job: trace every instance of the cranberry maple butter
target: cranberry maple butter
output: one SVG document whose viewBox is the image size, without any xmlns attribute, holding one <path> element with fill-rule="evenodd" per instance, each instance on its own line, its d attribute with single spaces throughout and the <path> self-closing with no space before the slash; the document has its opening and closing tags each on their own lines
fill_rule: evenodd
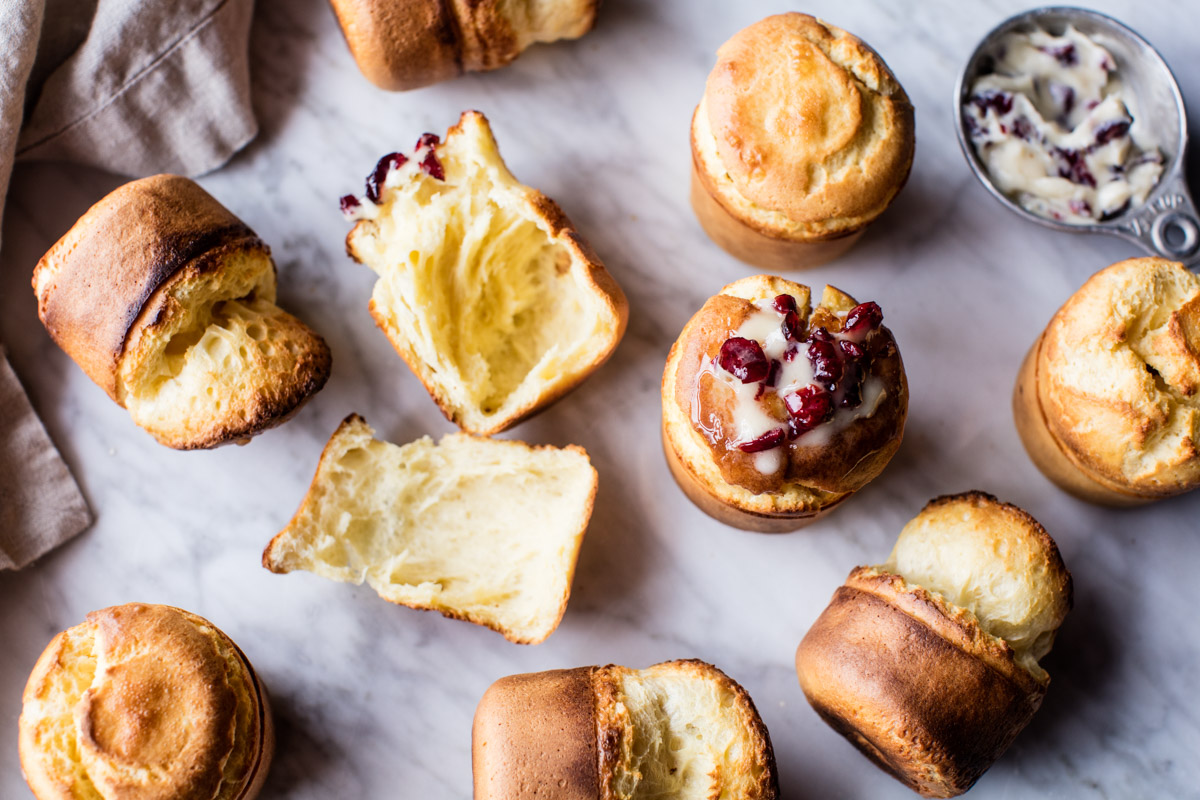
<svg viewBox="0 0 1200 800">
<path fill-rule="evenodd" d="M 860 302 L 830 285 L 813 308 L 810 288 L 777 277 L 757 276 L 736 281 L 708 300 L 686 326 L 670 352 L 662 384 L 664 449 L 673 475 L 687 496 L 708 515 L 738 528 L 768 532 L 792 531 L 814 521 L 878 475 L 899 447 L 907 411 L 908 391 L 901 356 L 891 332 L 882 324 L 883 310 L 875 302 Z"/>
</svg>

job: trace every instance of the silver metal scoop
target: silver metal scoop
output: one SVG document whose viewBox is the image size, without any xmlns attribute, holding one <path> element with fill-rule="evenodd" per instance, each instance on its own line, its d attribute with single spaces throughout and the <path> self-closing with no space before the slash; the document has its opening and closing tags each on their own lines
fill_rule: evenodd
<svg viewBox="0 0 1200 800">
<path fill-rule="evenodd" d="M 1089 10 L 1070 7 L 1037 8 L 1011 17 L 987 34 L 972 53 L 957 81 L 954 94 L 957 137 L 967 160 L 979 181 L 1007 208 L 1026 219 L 1057 230 L 1072 232 L 1098 232 L 1118 236 L 1137 244 L 1150 253 L 1193 266 L 1200 266 L 1200 220 L 1186 183 L 1184 160 L 1187 141 L 1187 120 L 1183 99 L 1173 74 L 1158 52 L 1136 32 L 1108 16 Z M 1059 222 L 1030 212 L 998 190 L 978 156 L 966 130 L 963 109 L 976 78 L 992 72 L 1000 39 L 1010 33 L 1037 28 L 1060 35 L 1069 24 L 1099 44 L 1117 60 L 1116 73 L 1137 99 L 1136 115 L 1149 122 L 1164 160 L 1162 177 L 1144 202 L 1109 220 L 1078 224 Z"/>
</svg>

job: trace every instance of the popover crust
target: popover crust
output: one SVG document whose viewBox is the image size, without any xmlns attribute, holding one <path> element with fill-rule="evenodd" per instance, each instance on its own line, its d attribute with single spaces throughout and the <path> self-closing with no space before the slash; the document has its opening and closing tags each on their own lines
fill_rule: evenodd
<svg viewBox="0 0 1200 800">
<path fill-rule="evenodd" d="M 857 567 L 801 642 L 796 658 L 801 687 L 820 716 L 877 764 L 926 797 L 952 797 L 971 786 L 1007 748 L 1040 706 L 1046 689 L 1012 661 L 1011 649 L 979 629 L 978 623 L 959 609 L 948 608 L 922 589 L 906 585 L 898 578 Z"/>
<path fill-rule="evenodd" d="M 39 261 L 32 278 L 41 320 L 56 343 L 142 427 L 164 445 L 178 449 L 208 448 L 249 438 L 290 418 L 328 379 L 332 360 L 327 344 L 305 324 L 276 305 L 276 273 L 269 249 L 249 228 L 192 180 L 175 175 L 158 175 L 126 183 L 94 204 Z"/>
<path fill-rule="evenodd" d="M 817 240 L 845 235 L 860 229 L 881 214 L 904 184 L 911 168 L 915 143 L 913 110 L 908 98 L 881 58 L 857 37 L 808 15 L 789 13 L 768 17 L 740 31 L 719 49 L 717 62 L 707 81 L 704 98 L 693 120 L 693 153 L 710 193 L 737 218 L 759 231 L 791 240 Z"/>
<path fill-rule="evenodd" d="M 23 771 L 38 800 L 87 797 L 117 800 L 248 800 L 259 793 L 275 742 L 265 693 L 244 655 L 228 637 L 195 614 L 165 606 L 130 604 L 90 613 L 83 624 L 57 635 L 41 656 L 26 687 L 20 725 L 20 754 Z"/>
<path fill-rule="evenodd" d="M 796 655 L 797 675 L 807 699 L 822 718 L 881 767 L 925 797 L 954 797 L 968 790 L 1014 740 L 1042 703 L 1050 678 L 1036 661 L 1047 652 L 1072 602 L 1072 582 L 1052 538 L 1030 515 L 983 492 L 935 498 L 904 529 L 886 566 L 855 568 L 800 643 Z M 941 591 L 916 583 L 917 577 Z M 1016 645 L 996 634 L 1003 631 Z"/>
<path fill-rule="evenodd" d="M 1200 278 L 1178 263 L 1158 258 L 1134 258 L 1114 264 L 1091 277 L 1055 314 L 1030 356 L 1032 360 L 1018 382 L 1016 402 L 1018 426 L 1037 465 L 1064 488 L 1094 501 L 1115 504 L 1144 502 L 1185 492 L 1200 486 Z M 1033 441 L 1043 426 L 1056 447 L 1039 446 Z M 1056 455 L 1060 454 L 1082 476 L 1076 475 Z"/>
<path fill-rule="evenodd" d="M 388 90 L 408 90 L 451 79 L 465 72 L 491 70 L 507 65 L 532 43 L 580 37 L 592 28 L 600 0 L 407 0 L 330 0 L 351 51 L 364 76 L 379 87 Z"/>
<path fill-rule="evenodd" d="M 117 370 L 131 329 L 151 297 L 181 269 L 208 252 L 221 247 L 266 247 L 253 231 L 194 182 L 176 175 L 160 175 L 124 184 L 89 209 L 38 263 L 33 276 L 42 321 L 52 338 L 112 399 L 117 400 Z"/>
<path fill-rule="evenodd" d="M 508 676 L 493 683 L 480 701 L 473 724 L 472 749 L 475 800 L 534 798 L 541 800 L 621 800 L 636 796 L 675 797 L 686 800 L 720 797 L 730 800 L 774 800 L 779 794 L 775 761 L 769 735 L 750 697 L 742 687 L 718 669 L 697 659 L 661 663 L 641 671 L 613 665 Z M 715 756 L 722 760 L 714 764 L 707 759 Z M 669 705 L 679 717 L 670 717 Z"/>
</svg>

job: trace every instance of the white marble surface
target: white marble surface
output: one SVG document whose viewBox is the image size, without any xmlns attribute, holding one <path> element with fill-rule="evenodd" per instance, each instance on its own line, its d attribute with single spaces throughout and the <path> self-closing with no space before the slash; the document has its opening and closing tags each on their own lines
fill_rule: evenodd
<svg viewBox="0 0 1200 800">
<path fill-rule="evenodd" d="M 795 645 L 852 566 L 883 559 L 901 526 L 934 495 L 979 487 L 1028 508 L 1056 537 L 1076 581 L 1076 606 L 1045 664 L 1054 678 L 1042 712 L 971 794 L 974 798 L 1200 797 L 1200 715 L 1194 687 L 1200 654 L 1200 617 L 1194 614 L 1200 493 L 1129 513 L 1092 508 L 1055 491 L 1026 459 L 1011 422 L 1008 396 L 1021 356 L 1059 304 L 1093 272 L 1134 252 L 1118 240 L 1069 236 L 1033 227 L 1004 212 L 972 178 L 953 138 L 950 101 L 956 72 L 984 31 L 1022 6 L 1015 2 L 815 0 L 805 8 L 859 34 L 884 54 L 917 108 L 918 150 L 912 178 L 896 204 L 846 259 L 805 276 L 881 302 L 905 357 L 913 394 L 904 448 L 882 476 L 827 520 L 791 536 L 754 535 L 722 527 L 693 508 L 672 483 L 658 447 L 658 382 L 667 349 L 686 319 L 719 286 L 751 272 L 706 240 L 687 206 L 688 121 L 718 46 L 740 27 L 793 5 L 779 0 L 605 0 L 597 30 L 579 42 L 536 48 L 506 70 L 400 95 L 380 93 L 359 77 L 324 0 L 260 0 L 252 39 L 255 97 L 263 128 L 258 140 L 203 184 L 271 243 L 279 265 L 282 302 L 326 335 L 335 365 L 329 385 L 293 421 L 241 448 L 179 454 L 156 445 L 54 346 L 38 323 L 28 276 L 36 260 L 81 212 L 121 179 L 61 166 L 21 166 L 12 187 L 0 260 L 0 337 L 99 518 L 92 530 L 23 572 L 0 576 L 0 798 L 28 797 L 16 759 L 16 723 L 24 679 L 46 641 L 93 609 L 134 600 L 180 605 L 214 620 L 244 648 L 272 691 L 280 741 L 265 798 L 462 798 L 471 793 L 470 728 L 474 706 L 489 682 L 509 673 L 609 662 L 641 667 L 665 658 L 700 657 L 721 666 L 750 690 L 772 734 L 786 797 L 912 797 L 817 719 L 798 688 L 792 662 Z M 586 445 L 600 473 L 600 495 L 564 622 L 543 646 L 519 647 L 482 628 L 388 605 L 371 592 L 306 575 L 274 576 L 259 566 L 259 552 L 299 503 L 324 441 L 342 417 L 357 410 L 393 442 L 450 429 L 366 313 L 373 275 L 346 259 L 337 196 L 356 190 L 380 153 L 407 147 L 425 130 L 441 132 L 467 107 L 487 112 L 514 174 L 561 202 L 631 297 L 631 326 L 615 357 L 571 397 L 511 433 L 530 442 Z M 1165 54 L 1193 106 L 1200 108 L 1200 30 L 1188 1 L 1112 0 L 1094 4 L 1135 26 Z"/>
</svg>

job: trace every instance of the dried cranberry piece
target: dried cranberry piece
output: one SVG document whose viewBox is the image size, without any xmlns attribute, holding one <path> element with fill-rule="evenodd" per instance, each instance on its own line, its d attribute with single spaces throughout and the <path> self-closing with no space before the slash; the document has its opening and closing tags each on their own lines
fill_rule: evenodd
<svg viewBox="0 0 1200 800">
<path fill-rule="evenodd" d="M 417 150 L 428 147 L 428 151 L 420 163 L 422 170 L 432 177 L 438 180 L 445 180 L 444 168 L 437 156 L 434 148 L 440 143 L 440 137 L 432 133 L 424 133 L 417 142 Z"/>
<path fill-rule="evenodd" d="M 1023 140 L 1028 141 L 1032 140 L 1035 130 L 1031 122 L 1024 115 L 1016 118 L 1013 122 L 1012 130 L 1014 135 Z"/>
<path fill-rule="evenodd" d="M 781 314 L 786 314 L 789 312 L 798 312 L 797 302 L 793 296 L 786 294 L 780 294 L 775 297 L 772 304 L 775 310 Z"/>
<path fill-rule="evenodd" d="M 343 195 L 339 200 L 339 205 L 341 212 L 345 215 L 349 215 L 358 209 L 362 205 L 357 197 L 351 194 Z"/>
<path fill-rule="evenodd" d="M 817 327 L 810 331 L 810 338 L 814 340 L 829 343 L 833 343 L 835 340 L 832 334 L 824 328 Z"/>
<path fill-rule="evenodd" d="M 1074 66 L 1078 61 L 1075 45 L 1069 42 L 1068 44 L 1054 48 L 1038 48 L 1043 52 L 1053 57 L 1062 65 L 1067 67 Z"/>
<path fill-rule="evenodd" d="M 865 356 L 865 352 L 859 344 L 848 340 L 840 340 L 838 344 L 841 349 L 847 358 L 856 360 L 861 359 Z"/>
<path fill-rule="evenodd" d="M 784 402 L 790 417 L 790 428 L 795 436 L 807 431 L 826 421 L 833 414 L 833 398 L 829 392 L 817 385 L 808 385 L 785 397 Z"/>
<path fill-rule="evenodd" d="M 768 374 L 765 380 L 765 386 L 770 387 L 776 387 L 782 366 L 782 363 L 778 360 L 771 360 Z"/>
<path fill-rule="evenodd" d="M 992 90 L 987 90 L 971 97 L 970 101 L 976 105 L 984 115 L 991 108 L 999 117 L 1012 111 L 1013 97 L 1011 93 Z"/>
<path fill-rule="evenodd" d="M 444 168 L 437 156 L 434 150 L 430 149 L 420 164 L 422 170 L 432 177 L 441 181 L 445 181 L 445 175 Z"/>
<path fill-rule="evenodd" d="M 1130 122 L 1126 120 L 1119 120 L 1117 121 L 1109 122 L 1098 128 L 1095 134 L 1095 141 L 1097 146 L 1102 146 L 1118 138 L 1125 136 L 1128 132 L 1130 128 Z"/>
<path fill-rule="evenodd" d="M 842 391 L 842 396 L 838 403 L 840 408 L 854 408 L 861 404 L 862 400 L 861 390 L 864 376 L 862 363 L 858 361 L 848 361 L 845 366 L 845 371 L 840 387 Z"/>
<path fill-rule="evenodd" d="M 1092 217 L 1092 209 L 1089 203 L 1085 200 L 1081 200 L 1071 199 L 1068 204 L 1070 211 L 1077 216 Z"/>
<path fill-rule="evenodd" d="M 785 314 L 781 325 L 783 334 L 786 340 L 794 342 L 804 341 L 804 326 L 797 312 L 795 311 L 789 311 Z"/>
<path fill-rule="evenodd" d="M 738 446 L 741 451 L 749 453 L 755 453 L 771 449 L 780 445 L 785 441 L 787 434 L 783 428 L 776 428 L 748 442 L 743 443 Z"/>
<path fill-rule="evenodd" d="M 366 196 L 371 202 L 376 203 L 380 202 L 382 188 L 391 170 L 401 167 L 408 161 L 408 157 L 399 153 L 390 153 L 380 159 L 372 172 L 366 179 Z"/>
<path fill-rule="evenodd" d="M 883 317 L 882 310 L 877 303 L 869 301 L 855 306 L 846 316 L 843 327 L 846 332 L 855 333 L 874 330 L 881 324 Z"/>
<path fill-rule="evenodd" d="M 843 366 L 838 349 L 833 342 L 819 339 L 814 336 L 808 347 L 808 356 L 813 367 L 815 380 L 831 389 L 835 386 L 837 382 L 842 376 Z"/>
<path fill-rule="evenodd" d="M 741 337 L 731 337 L 721 347 L 718 358 L 719 365 L 744 383 L 763 381 L 767 378 L 771 368 L 759 342 Z"/>
<path fill-rule="evenodd" d="M 1062 115 L 1064 118 L 1070 115 L 1075 106 L 1076 100 L 1076 95 L 1074 89 L 1069 86 L 1052 81 L 1049 85 L 1049 90 L 1051 97 L 1054 101 L 1062 110 Z"/>
<path fill-rule="evenodd" d="M 783 361 L 790 362 L 794 360 L 799 352 L 799 348 L 794 344 L 789 344 L 783 355 Z"/>
<path fill-rule="evenodd" d="M 1090 187 L 1096 187 L 1096 181 L 1087 166 L 1083 154 L 1076 150 L 1067 148 L 1055 148 L 1054 152 L 1065 164 L 1059 168 L 1059 177 L 1067 178 L 1070 182 L 1080 185 L 1086 185 Z"/>
</svg>

